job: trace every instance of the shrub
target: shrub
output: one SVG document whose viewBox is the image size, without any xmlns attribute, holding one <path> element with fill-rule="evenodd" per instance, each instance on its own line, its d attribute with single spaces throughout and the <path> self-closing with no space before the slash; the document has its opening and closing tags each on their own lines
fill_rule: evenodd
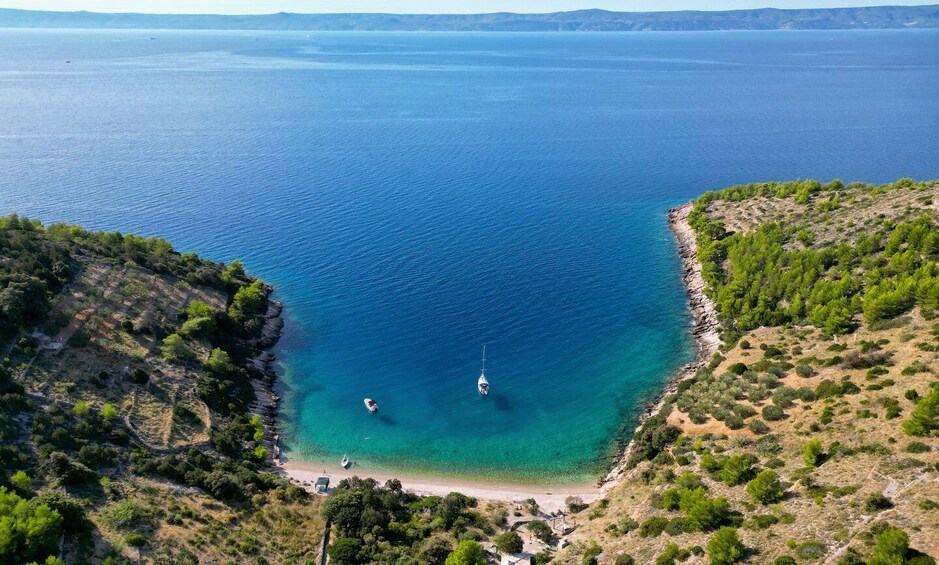
<svg viewBox="0 0 939 565">
<path fill-rule="evenodd" d="M 703 531 L 708 531 L 713 530 L 728 522 L 730 515 L 730 507 L 726 498 L 720 497 L 715 499 L 706 499 L 695 502 L 687 511 L 689 522 L 691 529 Z"/>
<path fill-rule="evenodd" d="M 681 430 L 675 426 L 667 424 L 663 414 L 647 418 L 633 438 L 633 451 L 627 464 L 630 469 L 643 460 L 651 460 L 657 455 L 671 445 L 680 434 Z"/>
<path fill-rule="evenodd" d="M 72 409 L 73 414 L 78 417 L 82 417 L 88 414 L 90 410 L 89 406 L 86 402 L 79 400 L 74 405 Z"/>
<path fill-rule="evenodd" d="M 532 556 L 532 561 L 533 565 L 546 565 L 550 563 L 553 558 L 553 553 L 549 550 L 544 550 L 537 553 Z"/>
<path fill-rule="evenodd" d="M 814 369 L 810 365 L 804 364 L 800 364 L 796 366 L 796 374 L 800 377 L 807 378 L 813 376 L 815 373 Z"/>
<path fill-rule="evenodd" d="M 602 553 L 602 549 L 595 541 L 591 541 L 584 553 L 582 560 L 582 565 L 595 565 L 597 562 L 597 557 Z"/>
<path fill-rule="evenodd" d="M 729 457 L 723 464 L 720 474 L 720 480 L 729 486 L 733 486 L 745 483 L 753 477 L 754 473 L 753 466 L 756 462 L 754 456 L 747 454 L 740 454 Z"/>
<path fill-rule="evenodd" d="M 872 513 L 891 508 L 893 507 L 893 503 L 886 497 L 880 494 L 870 495 L 865 501 L 864 506 L 865 512 Z"/>
<path fill-rule="evenodd" d="M 214 332 L 216 328 L 215 319 L 213 318 L 201 317 L 199 318 L 192 318 L 183 323 L 178 333 L 182 336 L 191 337 L 205 336 Z"/>
<path fill-rule="evenodd" d="M 796 561 L 790 556 L 786 555 L 782 555 L 777 557 L 773 562 L 773 565 L 796 565 Z"/>
<path fill-rule="evenodd" d="M 664 530 L 665 533 L 671 536 L 676 536 L 694 529 L 686 518 L 677 517 L 670 520 Z"/>
<path fill-rule="evenodd" d="M 762 416 L 764 420 L 771 421 L 775 421 L 782 420 L 785 416 L 783 409 L 775 405 L 767 405 L 762 408 Z"/>
<path fill-rule="evenodd" d="M 769 514 L 761 515 L 752 516 L 748 522 L 752 529 L 761 530 L 766 529 L 779 522 L 779 520 L 775 515 Z"/>
<path fill-rule="evenodd" d="M 513 531 L 508 531 L 496 537 L 495 542 L 496 548 L 502 553 L 508 553 L 512 554 L 519 553 L 523 550 L 523 541 L 517 532 Z"/>
<path fill-rule="evenodd" d="M 446 558 L 446 565 L 486 565 L 487 561 L 486 554 L 483 548 L 478 542 L 470 540 L 462 540 L 458 545 L 454 551 Z M 332 552 L 329 556 L 332 557 Z"/>
<path fill-rule="evenodd" d="M 779 384 L 779 379 L 776 375 L 770 374 L 765 374 L 758 377 L 758 382 L 760 385 L 770 389 L 776 388 Z"/>
<path fill-rule="evenodd" d="M 26 563 L 57 554 L 57 544 L 63 529 L 63 518 L 59 512 L 38 499 L 27 501 L 16 494 L 0 486 L 0 522 L 3 534 L 0 538 L 0 562 L 9 563 Z"/>
<path fill-rule="evenodd" d="M 111 448 L 103 447 L 97 444 L 89 444 L 81 447 L 77 454 L 79 462 L 91 468 L 96 468 L 102 465 L 110 463 L 115 459 L 115 451 Z"/>
<path fill-rule="evenodd" d="M 752 432 L 756 434 L 764 434 L 768 432 L 769 428 L 761 419 L 755 419 L 750 421 L 748 425 L 748 429 Z"/>
<path fill-rule="evenodd" d="M 142 535 L 138 533 L 131 533 L 125 537 L 125 541 L 128 545 L 136 547 L 141 547 L 146 546 L 147 542 L 146 538 Z"/>
<path fill-rule="evenodd" d="M 775 391 L 772 396 L 772 403 L 780 408 L 784 409 L 792 407 L 793 401 L 797 396 L 796 390 L 786 386 L 783 386 Z"/>
<path fill-rule="evenodd" d="M 939 429 L 939 386 L 934 386 L 927 395 L 920 399 L 910 414 L 910 418 L 904 421 L 902 425 L 903 431 L 909 435 L 923 437 L 927 436 L 934 430 Z"/>
<path fill-rule="evenodd" d="M 535 520 L 527 524 L 527 530 L 544 543 L 549 544 L 552 538 L 552 531 L 549 525 L 544 520 Z"/>
<path fill-rule="evenodd" d="M 820 440 L 814 439 L 809 441 L 803 446 L 802 453 L 802 457 L 803 461 L 807 466 L 812 467 L 818 466 L 823 460 L 824 452 Z"/>
<path fill-rule="evenodd" d="M 895 405 L 896 400 L 894 398 L 893 403 L 889 403 L 885 404 L 885 419 L 889 420 L 894 419 L 899 417 L 901 413 L 900 407 L 896 403 Z"/>
<path fill-rule="evenodd" d="M 901 374 L 905 376 L 910 376 L 918 373 L 931 372 L 931 368 L 925 363 L 919 360 L 917 360 L 907 367 L 902 370 Z"/>
<path fill-rule="evenodd" d="M 886 565 L 896 563 L 903 563 L 906 555 L 909 550 L 909 546 L 910 542 L 909 537 L 905 532 L 897 528 L 888 528 L 876 535 L 876 540 L 873 552 L 873 559 L 868 563 L 879 565 Z"/>
<path fill-rule="evenodd" d="M 782 499 L 784 492 L 779 476 L 773 470 L 762 470 L 754 479 L 747 483 L 746 489 L 753 501 L 764 505 L 776 502 Z"/>
<path fill-rule="evenodd" d="M 583 499 L 578 496 L 571 495 L 565 498 L 565 505 L 569 511 L 573 513 L 577 513 L 585 509 L 588 505 L 584 503 Z"/>
<path fill-rule="evenodd" d="M 69 456 L 64 453 L 56 451 L 51 453 L 48 457 L 43 466 L 48 475 L 55 479 L 60 480 L 63 484 L 76 486 L 90 481 L 96 476 L 95 473 L 85 466 L 72 460 Z"/>
<path fill-rule="evenodd" d="M 939 509 L 939 503 L 931 499 L 927 499 L 920 501 L 919 505 L 918 505 L 920 509 L 927 511 Z"/>
<path fill-rule="evenodd" d="M 904 451 L 908 453 L 922 453 L 931 451 L 931 448 L 923 442 L 915 441 L 907 445 Z"/>
<path fill-rule="evenodd" d="M 690 556 L 690 551 L 681 549 L 676 543 L 668 543 L 662 553 L 656 559 L 656 565 L 675 565 L 679 561 L 683 561 Z"/>
<path fill-rule="evenodd" d="M 179 312 L 179 316 L 181 319 L 190 320 L 200 318 L 215 318 L 215 312 L 213 308 L 201 300 L 193 300 L 183 309 Z"/>
<path fill-rule="evenodd" d="M 255 281 L 251 284 L 240 288 L 234 296 L 228 311 L 233 320 L 247 328 L 251 322 L 262 314 L 266 306 L 266 297 L 259 281 Z"/>
<path fill-rule="evenodd" d="M 724 420 L 725 423 L 730 429 L 735 430 L 742 428 L 744 425 L 744 420 L 739 416 L 735 414 L 729 414 Z"/>
<path fill-rule="evenodd" d="M 357 539 L 345 537 L 341 537 L 334 540 L 327 549 L 330 560 L 340 564 L 352 564 L 359 563 L 360 559 L 359 555 L 362 548 L 362 542 Z M 468 564 L 473 563 L 477 565 L 484 565 L 485 561 L 481 562 L 478 561 L 474 562 L 464 562 Z M 454 563 L 463 563 L 456 560 Z M 448 557 L 447 563 L 451 563 Z"/>
<path fill-rule="evenodd" d="M 817 400 L 817 396 L 811 388 L 807 387 L 801 387 L 796 390 L 796 395 L 801 401 L 806 402 L 812 402 Z"/>
<path fill-rule="evenodd" d="M 767 435 L 760 438 L 756 441 L 757 452 L 762 455 L 772 455 L 780 452 L 783 448 L 779 445 L 778 438 L 774 435 Z"/>
<path fill-rule="evenodd" d="M 105 512 L 104 519 L 108 526 L 115 529 L 130 529 L 135 527 L 141 523 L 145 518 L 145 513 L 134 501 L 128 500 L 111 507 Z"/>
<path fill-rule="evenodd" d="M 90 335 L 86 331 L 79 329 L 72 334 L 68 341 L 68 345 L 74 348 L 81 348 L 86 346 L 90 341 Z"/>
<path fill-rule="evenodd" d="M 166 337 L 162 343 L 161 350 L 164 360 L 171 362 L 182 362 L 192 358 L 194 354 L 182 337 L 178 334 L 174 333 Z"/>
<path fill-rule="evenodd" d="M 631 555 L 627 554 L 623 554 L 618 556 L 615 562 L 615 565 L 635 565 L 635 560 Z"/>
<path fill-rule="evenodd" d="M 632 531 L 636 530 L 639 526 L 638 522 L 630 517 L 625 517 L 620 520 L 617 525 L 619 531 L 623 534 L 627 534 Z"/>
<path fill-rule="evenodd" d="M 716 472 L 722 468 L 722 462 L 717 459 L 716 457 L 709 453 L 705 453 L 701 458 L 699 465 L 701 469 L 707 472 L 712 473 Z"/>
<path fill-rule="evenodd" d="M 707 546 L 708 554 L 713 565 L 729 565 L 741 561 L 745 553 L 745 548 L 740 540 L 736 529 L 731 527 L 721 527 L 710 539 Z"/>
<path fill-rule="evenodd" d="M 662 533 L 668 524 L 669 520 L 666 518 L 657 516 L 653 516 L 641 523 L 638 530 L 639 536 L 644 538 L 649 537 L 657 537 Z"/>
<path fill-rule="evenodd" d="M 149 379 L 149 375 L 143 370 L 139 368 L 135 368 L 129 375 L 129 379 L 132 383 L 139 384 L 145 384 Z"/>
<path fill-rule="evenodd" d="M 437 535 L 427 538 L 421 545 L 417 557 L 420 562 L 430 565 L 443 565 L 447 557 L 453 550 L 451 542 L 444 536 Z"/>
<path fill-rule="evenodd" d="M 20 470 L 13 474 L 10 480 L 10 482 L 17 491 L 24 493 L 31 491 L 32 487 L 32 482 L 29 476 L 24 471 Z"/>
<path fill-rule="evenodd" d="M 856 394 L 861 391 L 859 387 L 845 377 L 839 384 L 827 379 L 822 381 L 815 389 L 816 398 L 828 398 L 839 397 L 848 394 Z"/>
<path fill-rule="evenodd" d="M 799 559 L 810 560 L 818 559 L 824 556 L 826 552 L 826 546 L 823 542 L 816 540 L 810 540 L 799 544 L 795 548 L 795 554 Z"/>
</svg>

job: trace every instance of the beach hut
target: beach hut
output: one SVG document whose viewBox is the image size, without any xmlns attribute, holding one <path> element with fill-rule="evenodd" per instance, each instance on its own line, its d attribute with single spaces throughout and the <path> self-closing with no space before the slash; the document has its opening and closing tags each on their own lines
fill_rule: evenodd
<svg viewBox="0 0 939 565">
<path fill-rule="evenodd" d="M 316 482 L 314 486 L 314 491 L 318 494 L 325 494 L 328 490 L 330 479 L 327 477 L 319 477 Z"/>
</svg>

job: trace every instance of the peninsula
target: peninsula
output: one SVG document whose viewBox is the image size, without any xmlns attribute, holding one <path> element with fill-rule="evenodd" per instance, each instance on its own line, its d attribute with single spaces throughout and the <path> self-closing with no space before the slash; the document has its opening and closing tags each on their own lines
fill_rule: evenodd
<svg viewBox="0 0 939 565">
<path fill-rule="evenodd" d="M 674 563 L 694 558 L 716 563 L 933 563 L 939 552 L 939 407 L 937 298 L 939 289 L 939 183 L 903 179 L 887 185 L 811 181 L 749 184 L 712 192 L 670 212 L 671 224 L 681 239 L 693 232 L 696 246 L 692 265 L 686 260 L 686 283 L 698 312 L 716 312 L 722 343 L 702 367 L 676 384 L 634 436 L 622 477 L 587 513 L 590 518 L 569 539 L 572 543 L 556 556 L 557 562 Z"/>
</svg>

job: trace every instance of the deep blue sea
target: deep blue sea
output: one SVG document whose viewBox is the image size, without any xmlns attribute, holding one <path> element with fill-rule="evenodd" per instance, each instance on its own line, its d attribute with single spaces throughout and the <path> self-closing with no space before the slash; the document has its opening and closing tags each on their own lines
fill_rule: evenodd
<svg viewBox="0 0 939 565">
<path fill-rule="evenodd" d="M 694 356 L 675 244 L 666 226 L 666 209 L 712 188 L 743 182 L 801 177 L 886 182 L 900 177 L 939 178 L 939 31 L 627 33 L 273 33 L 0 30 L 0 213 L 15 211 L 42 219 L 167 237 L 179 248 L 220 260 L 243 259 L 253 273 L 274 284 L 287 306 L 288 330 L 277 351 L 283 370 L 285 440 L 291 460 L 336 462 L 344 452 L 368 468 L 521 480 L 581 481 L 595 478 L 620 426 L 631 428 L 638 411 L 674 370 Z M 481 346 L 487 345 L 491 396 L 480 399 L 476 389 Z M 377 400 L 381 412 L 370 416 L 361 402 L 366 395 Z"/>
</svg>

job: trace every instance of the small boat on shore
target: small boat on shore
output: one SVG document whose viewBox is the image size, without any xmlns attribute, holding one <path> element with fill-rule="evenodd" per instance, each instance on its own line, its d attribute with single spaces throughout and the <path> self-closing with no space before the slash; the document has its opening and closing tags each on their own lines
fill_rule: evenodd
<svg viewBox="0 0 939 565">
<path fill-rule="evenodd" d="M 482 365 L 481 374 L 478 380 L 477 384 L 479 393 L 484 396 L 488 395 L 489 389 L 489 383 L 486 377 L 485 372 L 485 345 L 483 348 L 482 361 Z"/>
<path fill-rule="evenodd" d="M 343 456 L 340 463 L 343 469 L 347 469 L 351 466 L 351 462 L 347 455 L 343 455 Z"/>
<path fill-rule="evenodd" d="M 369 412 L 374 413 L 378 411 L 378 407 L 377 403 L 373 400 L 369 398 L 365 398 L 364 403 Z"/>
</svg>

